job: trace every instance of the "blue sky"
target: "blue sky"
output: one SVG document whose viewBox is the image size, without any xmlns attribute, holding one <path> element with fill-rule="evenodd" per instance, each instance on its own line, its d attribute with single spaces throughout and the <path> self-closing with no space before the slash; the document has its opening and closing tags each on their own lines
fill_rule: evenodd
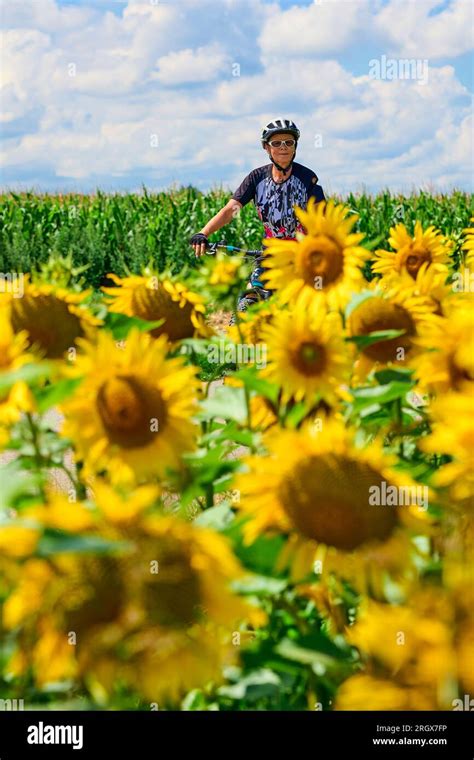
<svg viewBox="0 0 474 760">
<path fill-rule="evenodd" d="M 258 139 L 262 126 L 273 117 L 288 116 L 298 123 L 302 133 L 297 160 L 315 170 L 326 192 L 389 189 L 407 191 L 421 187 L 444 190 L 457 187 L 472 191 L 472 40 L 473 4 L 468 0 L 175 0 L 9 0 L 1 5 L 3 87 L 1 115 L 1 189 L 32 189 L 46 191 L 139 191 L 143 183 L 150 191 L 190 183 L 204 190 L 220 185 L 233 190 L 251 169 L 266 162 Z"/>
</svg>

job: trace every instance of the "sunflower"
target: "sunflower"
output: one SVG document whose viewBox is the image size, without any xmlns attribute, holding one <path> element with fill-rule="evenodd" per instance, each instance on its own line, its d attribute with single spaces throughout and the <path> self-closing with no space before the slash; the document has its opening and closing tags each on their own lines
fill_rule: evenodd
<svg viewBox="0 0 474 760">
<path fill-rule="evenodd" d="M 167 359 L 167 338 L 163 335 L 155 341 L 147 334 L 133 329 L 129 334 L 124 349 L 119 348 L 112 337 L 104 331 L 100 333 L 96 345 L 81 341 L 83 353 L 78 355 L 75 365 L 68 370 L 70 376 L 85 377 L 73 396 L 61 406 L 66 419 L 61 433 L 74 441 L 79 458 L 85 462 L 85 477 L 103 469 L 108 470 L 114 482 L 138 480 L 149 475 L 165 476 L 167 468 L 179 469 L 183 452 L 191 450 L 194 446 L 197 428 L 190 419 L 195 409 L 197 386 L 194 367 L 185 367 L 181 358 Z"/>
<path fill-rule="evenodd" d="M 245 620 L 260 624 L 264 619 L 259 611 L 240 599 L 231 591 L 230 584 L 243 574 L 225 539 L 210 530 L 199 528 L 174 517 L 143 516 L 127 533 L 128 547 L 119 554 L 97 556 L 57 554 L 48 561 L 33 559 L 24 562 L 20 582 L 6 600 L 4 607 L 4 625 L 8 631 L 19 626 L 23 658 L 14 658 L 9 670 L 19 674 L 31 664 L 38 685 L 74 677 L 85 683 L 93 693 L 107 701 L 117 680 L 131 687 L 144 699 L 176 702 L 184 692 L 222 679 L 222 667 L 236 657 L 231 643 L 233 630 Z M 75 647 L 67 641 L 72 631 L 75 635 Z M 57 647 L 58 658 L 51 658 L 54 643 Z"/>
<path fill-rule="evenodd" d="M 238 276 L 241 265 L 241 261 L 235 257 L 233 258 L 219 258 L 216 261 L 210 272 L 209 279 L 209 284 L 217 286 L 225 286 L 234 284 Z"/>
<path fill-rule="evenodd" d="M 426 329 L 427 323 L 433 320 L 434 302 L 428 298 L 408 293 L 403 288 L 393 287 L 385 293 L 374 284 L 367 292 L 367 296 L 349 312 L 346 320 L 349 337 L 362 337 L 378 331 L 396 330 L 404 332 L 396 337 L 382 339 L 361 348 L 355 367 L 354 382 L 364 381 L 368 373 L 376 366 L 383 366 L 395 363 L 402 366 L 415 355 L 421 351 L 414 343 L 415 336 Z"/>
<path fill-rule="evenodd" d="M 388 678 L 382 678 L 365 674 L 357 674 L 344 681 L 338 691 L 334 709 L 338 711 L 358 711 L 362 710 L 375 711 L 399 711 L 422 710 L 438 710 L 438 705 L 435 695 L 420 688 L 400 685 Z"/>
<path fill-rule="evenodd" d="M 465 261 L 466 266 L 469 268 L 474 264 L 474 216 L 471 216 L 470 222 L 472 226 L 464 229 L 463 231 L 465 235 L 465 240 L 462 246 L 462 250 L 467 251 Z"/>
<path fill-rule="evenodd" d="M 452 457 L 452 461 L 441 466 L 433 475 L 433 485 L 440 487 L 449 487 L 450 503 L 459 503 L 465 509 L 470 507 L 470 515 L 474 514 L 474 430 L 472 424 L 472 420 L 474 416 L 474 395 L 471 389 L 469 393 L 458 393 L 451 391 L 443 394 L 432 402 L 429 408 L 432 433 L 418 441 L 420 449 L 428 453 L 447 454 Z"/>
<path fill-rule="evenodd" d="M 280 386 L 283 392 L 282 399 L 284 403 L 292 398 L 297 402 L 303 400 L 312 401 L 317 395 L 331 405 L 336 405 L 340 398 L 340 387 L 350 376 L 351 358 L 343 339 L 343 328 L 341 316 L 336 312 L 328 313 L 324 299 L 316 299 L 303 290 L 288 310 L 277 313 L 272 322 L 262 330 L 262 337 L 267 346 L 269 360 L 266 367 L 260 371 L 261 376 L 266 378 Z"/>
<path fill-rule="evenodd" d="M 405 489 L 416 486 L 410 478 L 394 469 L 395 457 L 384 454 L 380 443 L 374 441 L 363 450 L 354 445 L 354 435 L 342 420 L 328 417 L 321 420 L 321 425 L 309 425 L 301 431 L 277 431 L 266 435 L 267 456 L 251 456 L 244 460 L 249 471 L 240 474 L 236 487 L 240 492 L 240 509 L 248 518 L 245 527 L 245 540 L 251 544 L 261 533 L 277 531 L 288 535 L 287 545 L 281 560 L 282 566 L 292 559 L 292 575 L 296 580 L 305 578 L 316 566 L 324 578 L 333 572 L 363 588 L 380 583 L 383 573 L 390 572 L 400 576 L 411 573 L 408 561 L 409 541 L 404 527 L 411 525 L 424 528 L 424 521 L 415 513 L 421 510 L 415 506 L 414 491 Z M 386 488 L 401 495 L 403 486 L 403 506 L 383 506 L 382 491 Z"/>
<path fill-rule="evenodd" d="M 239 314 L 238 326 L 235 324 L 229 327 L 227 331 L 227 337 L 235 343 L 240 343 L 242 339 L 244 343 L 254 345 L 262 342 L 262 331 L 265 326 L 271 323 L 278 311 L 278 307 L 275 303 L 261 302 L 250 310 Z"/>
<path fill-rule="evenodd" d="M 24 296 L 20 299 L 11 298 L 9 306 L 10 320 L 14 332 L 18 334 L 27 334 L 27 345 L 30 350 L 47 359 L 62 359 L 69 350 L 76 350 L 78 338 L 93 338 L 97 326 L 102 324 L 81 304 L 89 294 L 89 290 L 76 294 L 62 288 L 44 284 L 34 284 L 29 281 L 29 276 L 25 275 Z"/>
<path fill-rule="evenodd" d="M 413 238 L 409 233 L 405 225 L 401 223 L 390 229 L 389 245 L 395 250 L 391 251 L 379 249 L 374 254 L 376 260 L 372 265 L 372 272 L 382 275 L 382 280 L 397 278 L 405 272 L 414 280 L 422 265 L 426 264 L 438 273 L 448 276 L 448 266 L 453 248 L 453 243 L 432 226 L 428 227 L 424 232 L 420 222 L 416 220 Z"/>
<path fill-rule="evenodd" d="M 457 664 L 452 631 L 454 623 L 452 606 L 441 590 L 427 589 L 415 594 L 409 606 L 398 606 L 382 604 L 367 600 L 362 604 L 356 624 L 347 630 L 348 641 L 359 649 L 366 667 L 366 674 L 353 676 L 344 683 L 338 694 L 335 709 L 447 709 L 452 703 Z M 378 686 L 380 693 L 375 690 L 370 698 L 367 690 Z"/>
<path fill-rule="evenodd" d="M 202 297 L 186 288 L 183 284 L 159 276 L 134 276 L 120 278 L 112 273 L 107 276 L 119 286 L 101 289 L 114 299 L 108 305 L 109 311 L 148 321 L 164 320 L 163 324 L 151 330 L 150 334 L 155 338 L 166 334 L 171 342 L 199 335 L 208 337 L 211 333 L 204 320 L 205 308 Z"/>
<path fill-rule="evenodd" d="M 19 521 L 8 520 L 4 522 L 0 521 L 0 552 L 8 557 L 19 558 L 26 557 L 33 553 L 40 537 L 40 530 L 34 521 L 25 520 Z"/>
<path fill-rule="evenodd" d="M 5 372 L 11 372 L 20 368 L 30 362 L 34 361 L 34 357 L 27 352 L 28 344 L 28 336 L 25 331 L 15 334 L 12 328 L 5 302 L 1 302 L 0 309 L 0 375 Z M 0 392 L 0 432 L 0 440 L 5 435 L 4 444 L 8 439 L 6 428 L 18 421 L 22 412 L 31 412 L 34 408 L 34 400 L 30 391 L 25 382 L 19 381 L 12 386 L 8 392 Z M 3 445 L 0 441 L 0 449 Z"/>
<path fill-rule="evenodd" d="M 457 305 L 453 302 L 450 306 L 446 317 L 438 317 L 429 321 L 413 342 L 417 347 L 422 349 L 414 362 L 415 374 L 421 389 L 428 389 L 436 393 L 444 393 L 450 390 L 459 391 L 473 392 L 474 370 L 474 311 L 461 300 Z"/>
<path fill-rule="evenodd" d="M 434 313 L 441 315 L 444 313 L 443 308 L 448 301 L 452 300 L 453 294 L 453 289 L 452 285 L 448 283 L 445 272 L 439 272 L 426 261 L 419 268 L 414 279 L 405 268 L 396 281 L 397 286 L 399 291 L 409 296 L 426 298 L 433 302 Z M 386 280 L 383 278 L 376 283 L 382 290 L 389 290 L 395 281 L 390 279 Z"/>
<path fill-rule="evenodd" d="M 306 236 L 299 235 L 297 242 L 274 239 L 265 242 L 267 256 L 265 260 L 265 267 L 268 271 L 263 276 L 269 288 L 279 290 L 279 296 L 284 303 L 290 301 L 303 290 L 314 295 L 323 295 L 332 311 L 344 308 L 352 293 L 360 290 L 365 282 L 361 268 L 371 253 L 357 244 L 365 237 L 362 233 L 350 233 L 358 217 L 352 213 L 349 217 L 347 207 L 343 205 L 335 205 L 332 201 L 315 204 L 311 198 L 306 212 L 296 208 L 296 214 L 308 232 Z"/>
</svg>

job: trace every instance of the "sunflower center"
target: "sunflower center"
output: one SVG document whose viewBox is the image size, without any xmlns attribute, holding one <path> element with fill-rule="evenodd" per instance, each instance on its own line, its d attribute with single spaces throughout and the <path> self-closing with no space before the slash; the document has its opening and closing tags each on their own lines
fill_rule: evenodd
<svg viewBox="0 0 474 760">
<path fill-rule="evenodd" d="M 292 362 L 298 371 L 307 376 L 312 376 L 319 375 L 324 369 L 326 365 L 326 354 L 322 346 L 312 341 L 302 341 L 292 353 Z"/>
<path fill-rule="evenodd" d="M 139 286 L 132 294 L 131 308 L 134 316 L 147 321 L 165 320 L 162 325 L 149 332 L 154 338 L 162 334 L 166 334 L 172 341 L 193 337 L 195 329 L 192 320 L 193 306 L 189 301 L 182 307 L 175 301 L 162 285 L 158 283 L 156 288 L 149 288 L 144 284 Z"/>
<path fill-rule="evenodd" d="M 67 350 L 74 346 L 77 338 L 84 335 L 79 317 L 69 311 L 68 304 L 52 295 L 26 295 L 21 299 L 14 299 L 12 304 L 11 317 L 12 328 L 17 333 L 23 330 L 27 331 L 29 347 L 36 346 L 48 359 L 57 359 L 62 357 Z"/>
<path fill-rule="evenodd" d="M 473 381 L 474 379 L 468 367 L 463 366 L 456 360 L 458 357 L 451 354 L 448 358 L 448 368 L 452 387 L 457 390 L 460 390 L 462 385 L 466 381 Z"/>
<path fill-rule="evenodd" d="M 431 262 L 432 260 L 430 252 L 422 246 L 414 244 L 409 247 L 407 253 L 405 254 L 404 261 L 407 271 L 412 278 L 415 279 L 420 268 L 425 262 Z"/>
<path fill-rule="evenodd" d="M 313 287 L 318 284 L 315 278 L 320 278 L 320 287 L 324 288 L 337 280 L 343 274 L 343 266 L 344 260 L 342 250 L 338 244 L 332 239 L 324 235 L 319 235 L 313 238 L 306 238 L 306 246 L 301 259 L 300 266 L 300 274 L 304 278 L 305 282 Z"/>
<path fill-rule="evenodd" d="M 346 551 L 350 551 L 371 540 L 383 540 L 391 534 L 397 522 L 396 508 L 392 506 L 374 506 L 369 503 L 370 487 L 381 486 L 383 476 L 366 463 L 345 457 L 328 454 L 309 457 L 298 463 L 280 484 L 279 497 L 283 507 L 299 532 L 309 538 Z"/>
<path fill-rule="evenodd" d="M 85 561 L 80 567 L 79 583 L 77 588 L 70 589 L 67 602 L 68 609 L 66 615 L 68 629 L 88 632 L 93 626 L 113 622 L 119 615 L 124 595 L 124 588 L 122 579 L 119 571 L 120 567 L 116 558 L 102 557 Z"/>
<path fill-rule="evenodd" d="M 383 362 L 395 361 L 400 359 L 399 349 L 402 348 L 406 353 L 412 347 L 410 336 L 414 335 L 416 331 L 414 322 L 408 311 L 402 307 L 380 297 L 371 297 L 359 305 L 351 314 L 349 318 L 350 331 L 353 336 L 366 335 L 373 332 L 389 330 L 404 330 L 405 334 L 389 339 L 381 340 L 362 349 L 362 353 L 373 360 Z"/>
<path fill-rule="evenodd" d="M 108 437 L 110 441 L 124 448 L 133 448 L 145 446 L 153 441 L 166 424 L 167 414 L 166 406 L 158 389 L 152 386 L 145 385 L 142 381 L 132 376 L 117 376 L 105 382 L 100 389 L 97 396 L 97 408 Z"/>
<path fill-rule="evenodd" d="M 144 585 L 144 605 L 147 612 L 147 617 L 151 624 L 175 627 L 187 627 L 193 623 L 198 621 L 203 612 L 201 603 L 202 599 L 199 577 L 191 565 L 190 559 L 183 546 L 167 538 L 159 541 L 153 550 L 153 556 L 156 560 L 156 565 L 150 564 L 155 572 L 147 572 Z"/>
</svg>

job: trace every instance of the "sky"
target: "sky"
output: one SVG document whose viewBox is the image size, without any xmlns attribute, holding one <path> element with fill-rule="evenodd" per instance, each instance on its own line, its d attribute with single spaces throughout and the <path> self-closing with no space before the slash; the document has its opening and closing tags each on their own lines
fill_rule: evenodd
<svg viewBox="0 0 474 760">
<path fill-rule="evenodd" d="M 61 0 L 1 0 L 1 7 L 0 189 L 49 192 L 142 192 L 192 185 L 204 191 L 218 187 L 234 190 L 251 170 L 268 162 L 259 140 L 263 125 L 277 117 L 293 118 L 302 132 L 296 160 L 315 171 L 326 194 L 384 190 L 408 192 L 422 188 L 444 192 L 456 188 L 472 191 L 473 164 L 472 84 L 473 0 Z"/>
</svg>

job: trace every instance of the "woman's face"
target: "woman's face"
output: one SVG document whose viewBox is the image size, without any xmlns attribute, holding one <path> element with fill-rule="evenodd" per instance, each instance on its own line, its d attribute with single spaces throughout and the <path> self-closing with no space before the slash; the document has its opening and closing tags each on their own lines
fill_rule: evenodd
<svg viewBox="0 0 474 760">
<path fill-rule="evenodd" d="M 290 162 L 295 152 L 296 146 L 290 147 L 283 145 L 277 148 L 272 147 L 267 143 L 265 147 L 268 153 L 277 163 L 286 168 L 286 167 Z M 271 141 L 282 140 L 287 140 L 294 139 L 292 135 L 287 133 L 276 133 L 270 139 Z"/>
</svg>

